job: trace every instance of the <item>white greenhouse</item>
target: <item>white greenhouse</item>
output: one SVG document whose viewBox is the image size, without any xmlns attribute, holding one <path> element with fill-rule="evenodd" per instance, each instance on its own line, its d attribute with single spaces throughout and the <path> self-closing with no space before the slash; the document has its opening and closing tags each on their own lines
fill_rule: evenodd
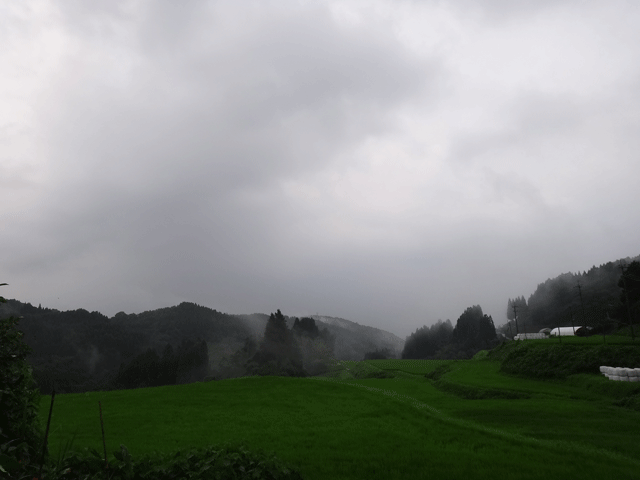
<svg viewBox="0 0 640 480">
<path fill-rule="evenodd" d="M 580 335 L 581 331 L 583 331 L 586 327 L 587 331 L 592 329 L 589 327 L 575 326 L 577 327 L 557 327 L 551 330 L 550 336 L 571 336 Z"/>
</svg>

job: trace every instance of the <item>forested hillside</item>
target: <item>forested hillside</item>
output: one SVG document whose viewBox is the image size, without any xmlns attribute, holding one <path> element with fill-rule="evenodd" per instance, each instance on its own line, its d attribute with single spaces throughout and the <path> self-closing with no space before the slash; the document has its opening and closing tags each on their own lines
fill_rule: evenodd
<svg viewBox="0 0 640 480">
<path fill-rule="evenodd" d="M 459 317 L 454 328 L 449 320 L 445 322 L 439 321 L 430 327 L 424 326 L 418 329 L 406 339 L 405 345 L 402 354 L 402 359 L 463 359 L 473 357 L 479 350 L 493 348 L 497 343 L 496 331 L 492 317 L 483 313 L 482 309 L 478 304 L 466 309 Z"/>
<path fill-rule="evenodd" d="M 308 317 L 313 319 L 320 329 L 326 329 L 335 339 L 333 350 L 334 355 L 337 359 L 358 361 L 363 359 L 367 353 L 378 350 L 388 351 L 390 357 L 398 358 L 405 342 L 399 337 L 386 331 L 341 318 L 318 315 L 312 315 Z M 239 315 L 256 336 L 261 337 L 270 316 L 262 314 L 252 314 L 250 315 Z M 296 317 L 289 317 L 285 316 L 288 327 L 293 328 Z"/>
<path fill-rule="evenodd" d="M 506 325 L 502 333 L 513 336 L 517 332 L 536 332 L 544 328 L 554 328 L 560 326 L 591 326 L 594 330 L 611 329 L 629 323 L 629 318 L 635 318 L 638 314 L 640 291 L 640 265 L 639 256 L 609 262 L 582 272 L 561 274 L 538 285 L 534 293 L 529 296 L 528 300 L 523 296 L 508 300 L 506 313 L 511 325 Z"/>
<path fill-rule="evenodd" d="M 28 358 L 41 391 L 49 393 L 54 386 L 60 393 L 184 383 L 212 378 L 227 378 L 269 371 L 261 362 L 268 363 L 271 359 L 265 352 L 274 352 L 264 338 L 270 316 L 262 314 L 231 315 L 191 303 L 134 314 L 118 313 L 111 318 L 99 313 L 85 310 L 59 311 L 12 300 L 0 306 L 0 318 L 11 316 L 22 317 L 18 328 L 23 331 L 25 342 L 33 350 Z M 319 323 L 314 320 L 283 316 L 285 326 L 296 346 L 283 343 L 281 347 L 291 348 L 301 354 L 293 360 L 294 369 L 283 368 L 281 373 L 316 374 L 322 372 L 333 359 L 362 360 L 368 351 L 388 349 L 390 333 L 342 320 L 355 328 Z M 391 353 L 398 354 L 395 347 Z"/>
<path fill-rule="evenodd" d="M 367 353 L 378 350 L 383 350 L 389 352 L 391 358 L 398 358 L 404 346 L 404 341 L 399 337 L 389 332 L 340 318 L 316 315 L 312 315 L 313 319 L 325 328 L 336 337 L 335 351 L 336 357 L 342 360 L 362 360 Z"/>
<path fill-rule="evenodd" d="M 170 352 L 173 357 L 172 362 L 182 366 L 176 381 L 193 378 L 187 370 L 194 351 L 202 348 L 199 344 L 210 339 L 225 338 L 231 340 L 242 340 L 251 334 L 250 330 L 234 316 L 190 303 L 183 303 L 177 306 L 128 315 L 121 312 L 110 318 L 98 312 L 89 312 L 83 309 L 62 311 L 34 306 L 10 299 L 0 310 L 0 317 L 22 316 L 18 327 L 24 332 L 25 343 L 33 350 L 28 359 L 34 370 L 34 376 L 42 390 L 49 391 L 54 384 L 58 392 L 74 392 L 108 388 L 123 384 L 127 387 L 153 384 L 158 381 L 153 374 L 141 377 L 131 365 L 138 365 L 140 370 L 148 370 L 149 359 L 164 353 L 167 361 Z M 193 364 L 193 369 L 203 371 L 202 366 Z M 119 372 L 125 375 L 113 384 Z"/>
</svg>

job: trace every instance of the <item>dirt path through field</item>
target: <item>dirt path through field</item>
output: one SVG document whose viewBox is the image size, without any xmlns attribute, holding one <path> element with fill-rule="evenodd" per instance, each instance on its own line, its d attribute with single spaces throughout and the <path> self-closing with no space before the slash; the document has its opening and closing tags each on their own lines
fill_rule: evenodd
<svg viewBox="0 0 640 480">
<path fill-rule="evenodd" d="M 482 432 L 504 439 L 520 442 L 527 445 L 555 451 L 559 449 L 568 453 L 598 455 L 602 455 L 616 461 L 635 462 L 640 468 L 640 461 L 625 456 L 619 453 L 584 444 L 546 440 L 540 440 L 536 438 L 489 427 L 478 423 L 450 416 L 428 404 L 410 396 L 391 390 L 373 387 L 340 379 L 324 377 L 308 377 L 312 379 L 333 382 L 349 386 L 362 388 L 370 392 L 383 395 L 409 405 L 425 413 L 435 419 L 455 426 Z"/>
</svg>

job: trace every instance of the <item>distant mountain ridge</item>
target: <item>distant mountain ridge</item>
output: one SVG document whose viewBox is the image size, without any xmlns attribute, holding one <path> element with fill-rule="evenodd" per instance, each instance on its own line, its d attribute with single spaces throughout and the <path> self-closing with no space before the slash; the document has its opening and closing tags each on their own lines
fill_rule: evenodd
<svg viewBox="0 0 640 480">
<path fill-rule="evenodd" d="M 359 324 L 342 318 L 317 315 L 311 315 L 310 317 L 328 328 L 331 333 L 337 335 L 336 350 L 340 351 L 340 356 L 347 357 L 351 360 L 360 360 L 364 358 L 364 354 L 379 349 L 389 349 L 395 358 L 400 358 L 400 354 L 404 346 L 405 341 L 391 332 L 368 326 Z"/>
<path fill-rule="evenodd" d="M 399 358 L 404 345 L 404 340 L 389 332 L 377 328 L 359 324 L 342 318 L 318 315 L 308 315 L 314 319 L 319 328 L 326 328 L 336 339 L 334 350 L 335 357 L 340 360 L 362 360 L 367 352 L 371 352 L 376 350 L 389 349 L 395 357 Z M 237 315 L 238 318 L 242 319 L 246 328 L 252 331 L 258 339 L 262 338 L 269 315 L 256 313 L 248 315 Z M 288 327 L 292 328 L 296 317 L 286 317 Z"/>
<path fill-rule="evenodd" d="M 317 321 L 323 322 L 323 323 L 328 325 L 332 325 L 344 328 L 351 331 L 356 331 L 360 325 L 355 322 L 347 320 L 342 318 L 317 315 L 311 315 L 310 317 Z"/>
<path fill-rule="evenodd" d="M 41 388 L 55 384 L 58 392 L 67 393 L 102 389 L 119 369 L 150 349 L 159 355 L 170 345 L 175 350 L 184 342 L 204 340 L 207 344 L 210 369 L 214 371 L 243 347 L 247 338 L 262 341 L 269 314 L 238 315 L 227 314 L 194 303 L 184 302 L 178 305 L 134 314 L 118 313 L 110 318 L 98 312 L 90 312 L 84 309 L 64 311 L 40 307 L 16 300 L 0 305 L 0 317 L 21 316 L 19 327 L 24 333 L 24 340 L 33 350 L 29 359 Z M 317 325 L 322 331 L 325 327 L 335 339 L 333 357 L 340 360 L 362 360 L 367 352 L 388 348 L 397 358 L 402 349 L 403 341 L 391 333 L 333 317 L 316 316 Z M 287 325 L 291 329 L 296 317 L 287 317 Z"/>
</svg>

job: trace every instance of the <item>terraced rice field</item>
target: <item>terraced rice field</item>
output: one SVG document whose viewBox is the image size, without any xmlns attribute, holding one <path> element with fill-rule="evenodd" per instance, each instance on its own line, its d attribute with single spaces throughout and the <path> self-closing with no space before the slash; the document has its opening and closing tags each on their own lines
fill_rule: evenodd
<svg viewBox="0 0 640 480">
<path fill-rule="evenodd" d="M 57 396 L 50 435 L 50 447 L 54 458 L 72 437 L 76 447 L 88 447 L 103 451 L 97 404 L 101 400 L 108 452 L 123 443 L 133 455 L 241 441 L 252 451 L 273 451 L 279 458 L 300 471 L 305 480 L 344 479 L 380 480 L 471 479 L 565 480 L 640 479 L 640 411 L 621 407 L 618 399 L 634 392 L 635 384 L 609 381 L 601 375 L 577 375 L 563 381 L 545 381 L 516 378 L 500 373 L 498 361 L 377 360 L 358 362 L 339 362 L 330 376 L 305 378 L 254 377 L 185 385 Z M 445 363 L 448 367 L 436 381 L 423 376 Z M 45 422 L 49 399 L 43 396 L 40 414 Z"/>
<path fill-rule="evenodd" d="M 385 360 L 368 360 L 365 362 L 376 368 L 389 371 L 399 371 L 416 375 L 423 375 L 431 372 L 442 365 L 452 363 L 452 360 L 446 360 L 394 359 L 389 359 Z"/>
</svg>

